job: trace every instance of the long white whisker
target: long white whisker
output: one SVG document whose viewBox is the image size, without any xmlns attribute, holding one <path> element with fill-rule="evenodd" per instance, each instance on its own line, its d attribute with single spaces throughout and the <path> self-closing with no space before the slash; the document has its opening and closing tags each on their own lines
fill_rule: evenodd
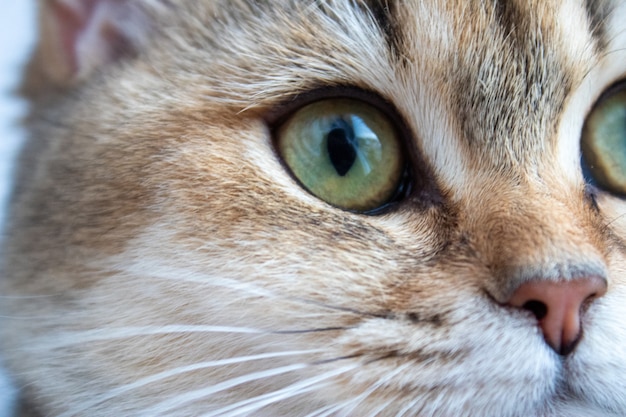
<svg viewBox="0 0 626 417">
<path fill-rule="evenodd" d="M 230 417 L 233 417 L 252 412 L 276 402 L 296 396 L 326 386 L 326 384 L 320 385 L 320 383 L 333 377 L 350 371 L 358 367 L 358 364 L 354 364 L 346 366 L 300 381 L 278 390 L 232 404 L 202 416 L 205 417 L 213 417 L 224 414 Z"/>
<path fill-rule="evenodd" d="M 291 365 L 255 372 L 230 379 L 209 387 L 187 392 L 156 404 L 141 415 L 141 417 L 154 417 L 163 414 L 170 410 L 209 396 L 252 381 L 268 378 L 302 369 L 311 366 L 309 363 L 298 363 Z"/>
<path fill-rule="evenodd" d="M 0 319 L 15 320 L 27 320 L 25 321 L 32 320 L 45 320 L 50 319 L 51 316 L 10 316 L 0 315 Z"/>
<path fill-rule="evenodd" d="M 49 298 L 54 297 L 61 296 L 61 294 L 51 294 L 47 295 L 0 295 L 0 299 L 4 299 L 8 300 L 15 299 L 19 300 L 36 299 Z"/>
<path fill-rule="evenodd" d="M 376 417 L 380 415 L 389 405 L 395 401 L 397 401 L 397 397 L 389 400 L 385 402 L 371 412 L 368 416 L 369 417 Z"/>
<path fill-rule="evenodd" d="M 414 364 L 411 363 L 406 363 L 406 364 L 396 369 L 392 372 L 388 374 L 385 378 L 377 380 L 373 385 L 364 392 L 358 396 L 343 403 L 338 405 L 334 411 L 341 411 L 341 415 L 346 416 L 375 391 L 388 382 L 396 376 L 404 371 L 408 368 Z"/>
<path fill-rule="evenodd" d="M 71 412 L 62 414 L 57 417 L 68 417 L 77 413 L 88 409 L 94 406 L 128 392 L 158 381 L 181 374 L 212 367 L 224 366 L 266 359 L 290 356 L 296 356 L 322 352 L 322 350 L 305 350 L 301 351 L 290 351 L 269 353 L 254 355 L 237 357 L 219 360 L 202 362 L 190 365 L 184 366 L 161 372 L 142 378 L 132 383 L 127 384 L 114 389 L 85 405 L 79 409 L 73 409 Z"/>
<path fill-rule="evenodd" d="M 163 264 L 159 259 L 147 259 L 143 258 L 142 262 L 126 263 L 119 270 L 132 275 L 140 275 L 144 277 L 165 280 L 190 282 L 210 286 L 231 289 L 240 293 L 245 293 L 256 296 L 271 297 L 278 297 L 274 293 L 260 286 L 250 283 L 227 278 L 213 276 L 200 272 L 188 269 L 178 268 Z M 146 264 L 151 264 L 150 268 L 146 269 Z M 146 276 L 146 270 L 151 271 Z"/>
<path fill-rule="evenodd" d="M 336 406 L 335 404 L 331 404 L 320 408 L 306 415 L 305 417 L 323 417 L 327 416 L 334 411 Z"/>
<path fill-rule="evenodd" d="M 344 308 L 339 308 L 312 301 L 285 296 L 253 283 L 222 277 L 217 277 L 193 270 L 165 265 L 158 259 L 142 259 L 142 262 L 126 263 L 119 267 L 120 272 L 159 280 L 178 281 L 189 282 L 211 287 L 218 287 L 232 290 L 236 292 L 241 296 L 244 294 L 256 297 L 260 297 L 278 299 L 283 299 L 292 302 L 297 302 L 309 304 L 328 309 L 339 310 L 344 314 L 359 314 L 359 312 Z M 145 263 L 150 264 L 150 273 L 146 276 L 146 270 Z"/>
<path fill-rule="evenodd" d="M 418 398 L 412 401 L 404 407 L 397 413 L 395 417 L 401 417 L 403 416 L 408 412 L 419 402 L 423 400 L 422 398 Z"/>
<path fill-rule="evenodd" d="M 164 326 L 134 326 L 111 328 L 71 332 L 56 334 L 53 341 L 46 341 L 45 348 L 58 348 L 82 343 L 116 339 L 121 339 L 139 336 L 161 335 L 183 333 L 227 333 L 250 334 L 267 334 L 271 332 L 258 329 L 243 327 L 220 326 L 200 325 L 166 325 Z"/>
</svg>

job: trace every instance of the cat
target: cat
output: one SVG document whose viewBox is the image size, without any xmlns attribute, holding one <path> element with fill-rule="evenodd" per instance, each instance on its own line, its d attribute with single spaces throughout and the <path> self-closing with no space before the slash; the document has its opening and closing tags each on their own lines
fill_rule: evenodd
<svg viewBox="0 0 626 417">
<path fill-rule="evenodd" d="M 20 416 L 236 416 L 577 417 L 626 415 L 626 160 L 621 155 L 626 137 L 626 2 L 619 0 L 522 1 L 376 0 L 40 0 L 39 42 L 24 76 L 22 92 L 32 105 L 25 123 L 30 135 L 21 157 L 3 245 L 0 291 L 0 346 L 20 395 Z"/>
</svg>

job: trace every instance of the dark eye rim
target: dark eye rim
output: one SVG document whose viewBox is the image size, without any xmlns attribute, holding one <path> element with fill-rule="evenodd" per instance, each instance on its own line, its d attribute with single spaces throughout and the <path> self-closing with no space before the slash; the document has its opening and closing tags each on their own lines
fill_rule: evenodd
<svg viewBox="0 0 626 417">
<path fill-rule="evenodd" d="M 602 93 L 594 103 L 589 113 L 604 101 L 615 94 L 619 93 L 626 90 L 626 78 L 621 78 L 611 84 L 605 89 L 604 89 Z"/>
<path fill-rule="evenodd" d="M 313 103 L 329 99 L 350 99 L 364 102 L 376 108 L 391 119 L 391 120 L 398 129 L 398 132 L 403 139 L 412 135 L 405 121 L 400 115 L 398 110 L 391 102 L 375 92 L 352 86 L 338 85 L 340 86 L 326 86 L 314 88 L 302 93 L 292 95 L 285 100 L 281 101 L 265 114 L 265 121 L 273 132 L 275 130 L 301 108 Z"/>
<path fill-rule="evenodd" d="M 326 86 L 318 88 L 293 96 L 279 104 L 266 114 L 265 119 L 270 131 L 275 154 L 285 170 L 302 188 L 307 189 L 296 177 L 280 156 L 277 144 L 278 131 L 282 125 L 300 109 L 312 103 L 330 99 L 348 99 L 360 101 L 372 106 L 388 117 L 396 129 L 403 154 L 405 158 L 403 172 L 397 189 L 393 196 L 385 203 L 380 206 L 370 210 L 358 211 L 335 206 L 327 202 L 325 203 L 344 211 L 360 215 L 377 216 L 395 210 L 401 202 L 409 198 L 414 190 L 417 179 L 413 169 L 416 160 L 415 153 L 411 145 L 411 140 L 414 136 L 394 105 L 377 93 L 351 86 L 336 86 L 330 87 Z"/>
<path fill-rule="evenodd" d="M 616 94 L 626 92 L 626 78 L 621 78 L 606 87 L 586 114 L 580 138 L 581 143 L 580 156 L 580 162 L 583 178 L 586 184 L 594 189 L 596 194 L 599 192 L 606 193 L 618 198 L 626 199 L 626 195 L 608 189 L 600 185 L 594 177 L 592 173 L 592 167 L 586 159 L 582 150 L 582 143 L 587 127 L 588 119 L 593 112 L 607 100 Z"/>
</svg>

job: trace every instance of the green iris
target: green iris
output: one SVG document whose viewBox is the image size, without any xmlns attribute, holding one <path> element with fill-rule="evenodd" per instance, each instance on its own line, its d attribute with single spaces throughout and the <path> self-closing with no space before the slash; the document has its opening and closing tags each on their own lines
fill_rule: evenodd
<svg viewBox="0 0 626 417">
<path fill-rule="evenodd" d="M 601 187 L 616 194 L 626 195 L 626 85 L 605 96 L 596 105 L 587 118 L 583 132 L 581 147 L 584 160 L 594 181 Z"/>
<path fill-rule="evenodd" d="M 404 161 L 400 142 L 394 126 L 386 115 L 376 108 L 361 101 L 341 98 L 319 101 L 303 107 L 294 114 L 279 128 L 277 140 L 279 152 L 292 173 L 309 192 L 332 205 L 349 210 L 368 211 L 381 207 L 394 197 L 400 185 L 404 168 Z"/>
</svg>

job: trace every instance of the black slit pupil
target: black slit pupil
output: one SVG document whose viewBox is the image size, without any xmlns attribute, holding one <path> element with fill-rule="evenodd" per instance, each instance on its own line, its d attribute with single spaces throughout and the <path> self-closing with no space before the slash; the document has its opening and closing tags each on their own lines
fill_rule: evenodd
<svg viewBox="0 0 626 417">
<path fill-rule="evenodd" d="M 327 147 L 330 160 L 338 175 L 342 177 L 346 175 L 354 164 L 356 157 L 356 146 L 353 129 L 343 120 L 339 122 L 340 126 L 334 128 L 327 134 Z"/>
</svg>

